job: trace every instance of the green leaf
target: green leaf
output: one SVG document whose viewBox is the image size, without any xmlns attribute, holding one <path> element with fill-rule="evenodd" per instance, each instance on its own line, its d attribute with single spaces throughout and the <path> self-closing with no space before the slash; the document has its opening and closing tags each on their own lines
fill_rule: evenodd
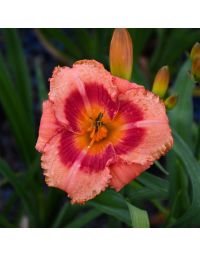
<svg viewBox="0 0 200 255">
<path fill-rule="evenodd" d="M 127 224 L 127 225 L 131 225 L 131 221 L 129 212 L 126 204 L 126 200 L 124 199 L 120 193 L 115 192 L 111 190 L 108 190 L 98 196 L 93 200 L 88 202 L 88 205 L 92 205 L 93 206 L 102 212 L 103 212 L 114 217 L 123 222 Z"/>
<path fill-rule="evenodd" d="M 149 223 L 149 219 L 148 215 L 146 211 L 134 206 L 128 202 L 127 201 L 127 206 L 128 206 L 131 218 L 132 226 L 132 227 L 137 228 L 149 228 L 150 224 Z"/>
<path fill-rule="evenodd" d="M 184 168 L 183 164 L 177 156 L 173 154 L 172 162 L 170 172 L 169 179 L 170 183 L 169 192 L 169 199 L 170 207 L 174 209 L 172 210 L 171 208 L 170 213 L 171 214 L 172 214 L 171 218 L 172 217 L 176 218 L 181 216 L 186 210 L 188 207 L 190 203 L 189 196 L 189 188 L 188 177 L 185 171 L 184 172 Z M 175 194 L 180 194 L 177 198 Z M 170 153 L 174 153 L 173 151 Z M 173 168 L 172 166 L 173 163 Z"/>
<path fill-rule="evenodd" d="M 131 202 L 134 201 L 138 201 L 147 200 L 156 199 L 163 200 L 168 198 L 168 190 L 164 191 L 160 189 L 154 190 L 151 189 L 146 187 L 141 187 L 143 188 L 130 188 L 132 189 L 128 191 L 128 197 Z"/>
<path fill-rule="evenodd" d="M 155 74 L 161 67 L 162 66 L 158 65 L 160 58 L 160 57 L 162 54 L 163 47 L 162 47 L 165 40 L 166 31 L 167 30 L 162 28 L 158 28 L 156 29 L 157 37 L 157 42 L 156 47 L 153 53 L 153 55 L 150 60 L 150 65 L 152 72 L 153 70 L 153 75 L 155 75 Z"/>
<path fill-rule="evenodd" d="M 178 75 L 173 87 L 172 91 L 180 96 L 176 106 L 169 114 L 171 126 L 177 131 L 188 145 L 194 150 L 194 146 L 192 132 L 188 132 L 188 127 L 193 121 L 193 109 L 192 94 L 194 85 L 189 74 L 189 70 L 191 69 L 191 61 L 188 59 L 183 65 Z M 170 151 L 166 157 L 167 161 L 167 168 L 170 174 L 169 177 L 170 186 L 169 189 L 169 203 L 171 208 L 173 208 L 170 213 L 173 214 L 169 217 L 175 218 L 183 214 L 187 208 L 189 203 L 189 197 L 188 178 L 179 159 L 176 155 L 174 151 Z M 178 192 L 179 196 L 177 198 L 176 195 Z"/>
<path fill-rule="evenodd" d="M 168 192 L 168 190 L 169 182 L 166 180 L 156 176 L 147 172 L 144 172 L 139 176 L 135 179 L 145 186 L 152 190 L 156 191 L 160 190 L 164 192 Z"/>
<path fill-rule="evenodd" d="M 138 58 L 142 53 L 147 44 L 147 42 L 151 35 L 152 35 L 153 29 L 141 28 L 128 29 L 129 33 L 130 32 L 133 42 L 134 50 L 134 59 L 136 59 L 137 61 Z"/>
<path fill-rule="evenodd" d="M 34 145 L 35 141 L 34 132 L 32 124 L 27 116 L 26 111 L 17 93 L 16 92 L 10 77 L 8 70 L 5 65 L 5 61 L 0 53 L 0 91 L 1 89 L 0 98 L 0 102 L 2 105 L 16 140 L 18 148 L 19 148 L 27 164 L 30 164 L 33 159 L 35 155 Z"/>
<path fill-rule="evenodd" d="M 179 97 L 178 102 L 176 106 L 169 114 L 171 126 L 176 130 L 188 145 L 192 148 L 194 147 L 192 139 L 192 132 L 188 132 L 188 127 L 193 121 L 193 111 L 192 94 L 194 86 L 194 82 L 192 81 L 190 76 L 188 72 L 190 71 L 191 67 L 191 61 L 187 60 L 182 67 L 174 84 L 173 89 L 173 93 L 177 93 Z"/>
<path fill-rule="evenodd" d="M 159 161 L 155 161 L 154 163 L 160 171 L 166 175 L 169 175 L 168 171 L 161 165 Z"/>
<path fill-rule="evenodd" d="M 90 209 L 90 210 L 77 218 L 68 224 L 67 223 L 66 227 L 71 228 L 78 228 L 83 227 L 98 217 L 102 214 L 102 212 L 96 209 Z"/>
<path fill-rule="evenodd" d="M 171 74 L 172 72 L 173 74 L 176 69 L 176 68 L 180 63 L 179 59 L 181 60 L 182 57 L 185 52 L 191 49 L 194 43 L 198 41 L 200 36 L 200 32 L 199 29 L 164 29 L 168 32 L 165 35 L 162 45 L 162 52 L 157 60 L 157 64 L 158 68 L 157 69 L 166 64 L 170 66 Z"/>
<path fill-rule="evenodd" d="M 175 222 L 173 226 L 178 227 L 195 227 L 200 226 L 200 216 L 199 218 L 200 212 L 200 166 L 196 159 L 194 157 L 191 150 L 190 149 L 184 141 L 178 134 L 174 129 L 173 131 L 174 141 L 174 145 L 173 149 L 182 161 L 185 167 L 186 172 L 190 180 L 192 193 L 192 199 L 190 207 L 187 209 L 186 213 Z"/>
<path fill-rule="evenodd" d="M 25 58 L 21 44 L 18 33 L 16 29 L 3 29 L 4 34 L 5 46 L 7 51 L 7 55 L 13 79 L 14 83 L 15 82 L 17 94 L 18 94 L 23 105 L 23 106 L 26 110 L 26 114 L 27 114 L 29 119 L 32 123 L 33 126 L 33 108 L 32 104 L 33 102 L 32 98 L 31 83 L 28 67 Z"/>
<path fill-rule="evenodd" d="M 35 218 L 34 217 L 32 205 L 32 203 L 27 195 L 27 191 L 24 188 L 22 184 L 18 181 L 17 177 L 4 160 L 0 159 L 0 172 L 4 177 L 8 179 L 9 183 L 11 184 L 14 189 L 16 193 L 19 197 L 24 207 L 30 218 L 31 222 L 32 223 L 33 223 Z"/>
<path fill-rule="evenodd" d="M 58 215 L 55 220 L 53 224 L 53 227 L 56 228 L 60 226 L 61 226 L 61 224 L 65 215 L 68 211 L 70 207 L 70 204 L 66 202 L 61 209 L 58 214 Z"/>
<path fill-rule="evenodd" d="M 47 99 L 48 95 L 47 89 L 45 83 L 44 77 L 42 72 L 41 61 L 39 58 L 37 60 L 36 58 L 35 65 L 36 75 L 38 86 L 38 90 L 39 98 L 40 108 L 42 108 L 42 105 L 43 101 Z"/>
</svg>

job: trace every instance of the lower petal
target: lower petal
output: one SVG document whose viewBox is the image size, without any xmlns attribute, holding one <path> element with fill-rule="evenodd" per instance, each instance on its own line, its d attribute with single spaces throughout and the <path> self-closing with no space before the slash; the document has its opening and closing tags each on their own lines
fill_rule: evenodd
<svg viewBox="0 0 200 255">
<path fill-rule="evenodd" d="M 73 163 L 65 162 L 61 156 L 61 151 L 60 153 L 61 145 L 61 140 L 63 140 L 63 136 L 66 131 L 62 131 L 54 137 L 50 141 L 45 148 L 42 157 L 42 168 L 44 169 L 44 173 L 46 182 L 49 186 L 55 187 L 65 191 L 72 200 L 72 203 L 83 203 L 90 199 L 94 198 L 97 195 L 107 187 L 109 183 L 111 177 L 110 172 L 108 167 L 104 167 L 101 171 L 91 171 L 91 168 L 85 165 L 82 169 L 81 165 L 87 155 L 85 151 L 79 151 L 75 156 Z M 75 155 L 71 155 L 72 158 Z"/>
<path fill-rule="evenodd" d="M 83 171 L 74 171 L 73 175 L 69 178 L 68 179 L 68 184 L 66 190 L 68 193 L 69 197 L 73 198 L 72 199 L 72 203 L 84 203 L 88 200 L 93 198 L 101 192 L 105 190 L 109 183 L 111 177 L 109 168 L 106 167 L 106 168 L 101 171 L 97 172 Z"/>
<path fill-rule="evenodd" d="M 144 171 L 150 167 L 150 163 L 147 163 L 143 165 L 134 163 L 131 164 L 123 161 L 118 161 L 118 162 L 110 166 L 110 171 L 112 178 L 110 182 L 110 186 L 116 189 L 116 191 L 118 191 L 134 179 Z"/>
</svg>

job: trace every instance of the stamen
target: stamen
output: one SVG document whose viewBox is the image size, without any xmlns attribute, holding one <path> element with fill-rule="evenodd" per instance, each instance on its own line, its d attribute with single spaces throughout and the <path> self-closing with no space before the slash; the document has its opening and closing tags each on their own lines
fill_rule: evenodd
<svg viewBox="0 0 200 255">
<path fill-rule="evenodd" d="M 90 135 L 91 142 L 90 143 L 88 146 L 89 149 L 94 143 L 94 142 L 98 142 L 106 137 L 108 132 L 107 127 L 106 129 L 105 125 L 102 120 L 103 116 L 103 113 L 100 112 L 97 117 L 88 129 L 88 132 L 91 132 Z"/>
</svg>

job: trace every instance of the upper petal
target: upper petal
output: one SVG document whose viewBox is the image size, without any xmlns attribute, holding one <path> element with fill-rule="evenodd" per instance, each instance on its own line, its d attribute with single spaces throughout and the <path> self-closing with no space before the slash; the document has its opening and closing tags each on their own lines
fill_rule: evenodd
<svg viewBox="0 0 200 255">
<path fill-rule="evenodd" d="M 73 65 L 73 68 L 63 67 L 56 67 L 50 80 L 50 89 L 49 96 L 50 100 L 54 103 L 54 108 L 56 117 L 60 123 L 61 123 L 66 127 L 78 132 L 77 122 L 78 116 L 82 113 L 90 116 L 92 111 L 95 104 L 104 108 L 108 110 L 111 118 L 115 115 L 118 110 L 117 101 L 118 89 L 112 84 L 112 77 L 109 72 L 107 72 L 101 64 L 95 61 L 84 60 L 77 62 Z"/>
<path fill-rule="evenodd" d="M 120 93 L 125 93 L 127 90 L 136 88 L 140 87 L 138 88 L 143 87 L 135 83 L 132 83 L 127 80 L 117 77 L 113 76 L 112 79 L 113 85 L 115 85 L 118 89 Z"/>
<path fill-rule="evenodd" d="M 37 142 L 35 147 L 39 152 L 43 152 L 45 145 L 49 142 L 51 138 L 59 132 L 60 128 L 58 121 L 56 119 L 53 108 L 53 104 L 48 100 L 47 100 L 43 102 L 43 107 L 41 121 L 40 120 L 39 134 Z"/>
<path fill-rule="evenodd" d="M 112 82 L 112 75 L 106 70 L 102 64 L 94 60 L 82 60 L 74 63 L 73 67 L 79 77 L 84 83 L 94 84 L 99 84 L 103 85 L 105 89 L 106 89 L 113 100 L 114 100 L 117 98 L 118 92 L 116 87 Z"/>
<path fill-rule="evenodd" d="M 84 86 L 80 80 L 74 73 L 72 69 L 67 67 L 56 67 L 53 72 L 53 75 L 51 79 L 50 77 L 50 87 L 49 98 L 54 104 L 54 109 L 57 120 L 65 126 L 69 126 L 69 123 L 66 117 L 65 110 L 65 103 L 67 99 L 68 98 L 69 98 L 71 93 L 78 90 L 80 91 L 80 95 L 83 90 Z"/>
</svg>

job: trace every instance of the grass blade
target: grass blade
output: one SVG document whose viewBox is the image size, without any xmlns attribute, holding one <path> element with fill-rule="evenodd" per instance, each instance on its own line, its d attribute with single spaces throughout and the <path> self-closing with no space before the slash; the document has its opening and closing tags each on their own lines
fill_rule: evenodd
<svg viewBox="0 0 200 255">
<path fill-rule="evenodd" d="M 66 227 L 71 228 L 78 228 L 83 227 L 98 217 L 102 214 L 102 212 L 96 209 L 90 209 L 89 211 L 83 214 L 83 215 L 69 223 L 69 224 L 66 225 Z"/>
<path fill-rule="evenodd" d="M 111 190 L 107 190 L 107 191 L 98 196 L 93 200 L 89 202 L 88 201 L 88 205 L 91 205 L 96 208 L 100 211 L 107 214 L 112 216 L 125 223 L 130 226 L 131 224 L 130 213 L 129 215 L 128 209 L 126 204 L 126 200 L 124 199 L 120 193 L 117 193 Z"/>
<path fill-rule="evenodd" d="M 26 113 L 28 116 L 33 125 L 33 110 L 32 101 L 33 103 L 32 97 L 31 82 L 29 73 L 27 65 L 19 37 L 18 33 L 16 29 L 3 29 L 4 35 L 5 44 L 7 52 L 8 62 L 9 60 L 9 65 L 11 69 L 12 76 L 16 86 L 16 90 L 25 109 L 26 109 Z"/>
<path fill-rule="evenodd" d="M 192 94 L 194 86 L 194 82 L 192 81 L 190 76 L 188 72 L 191 68 L 191 61 L 187 60 L 182 67 L 180 71 L 173 87 L 173 93 L 175 93 L 179 95 L 179 99 L 177 104 L 175 108 L 169 113 L 170 121 L 172 126 L 180 135 L 184 140 L 191 148 L 195 146 L 193 146 L 192 137 L 192 132 L 188 132 L 188 125 L 190 125 L 193 121 L 193 111 Z"/>
<path fill-rule="evenodd" d="M 34 219 L 33 209 L 30 201 L 27 195 L 27 191 L 22 187 L 24 186 L 20 184 L 16 176 L 5 161 L 1 159 L 0 160 L 0 172 L 4 177 L 8 179 L 9 183 L 11 184 L 14 189 L 16 193 L 19 197 L 25 209 L 29 216 L 31 223 L 33 223 Z"/>
<path fill-rule="evenodd" d="M 61 209 L 59 213 L 54 222 L 52 227 L 55 228 L 60 227 L 65 215 L 70 207 L 69 203 L 66 202 Z"/>
<path fill-rule="evenodd" d="M 175 130 L 173 130 L 174 140 L 174 145 L 173 149 L 175 152 L 180 158 L 185 166 L 185 169 L 191 183 L 192 195 L 192 201 L 190 206 L 186 212 L 182 217 L 178 219 L 174 225 L 176 227 L 195 227 L 200 226 L 200 216 L 199 218 L 200 210 L 200 195 L 199 197 L 200 191 L 200 166 L 199 164 L 194 157 L 192 153 L 192 152 L 184 141 L 178 134 Z"/>
<path fill-rule="evenodd" d="M 30 164 L 33 159 L 35 155 L 34 145 L 35 141 L 33 127 L 27 116 L 25 112 L 25 108 L 23 106 L 21 101 L 16 93 L 11 80 L 7 68 L 6 70 L 5 61 L 0 53 L 0 91 L 1 89 L 0 98 L 0 102 L 2 105 L 11 127 L 13 133 L 17 142 L 17 145 L 21 152 L 27 164 Z"/>
<path fill-rule="evenodd" d="M 159 189 L 157 190 L 153 190 L 149 188 L 145 187 L 141 187 L 143 188 L 137 188 L 129 190 L 128 197 L 131 202 L 133 201 L 137 201 L 148 200 L 157 199 L 162 200 L 167 199 L 168 195 L 168 191 L 164 191 Z"/>
<path fill-rule="evenodd" d="M 144 173 L 136 178 L 137 182 L 138 181 L 146 187 L 150 188 L 149 189 L 157 191 L 158 189 L 164 192 L 168 192 L 169 181 L 168 183 L 168 181 L 154 175 L 147 172 L 144 172 Z"/>
<path fill-rule="evenodd" d="M 37 60 L 36 58 L 35 65 L 36 75 L 38 86 L 38 91 L 39 99 L 40 109 L 42 109 L 42 102 L 47 99 L 48 95 L 47 89 L 45 83 L 44 77 L 42 71 L 41 62 L 39 58 Z"/>
</svg>

